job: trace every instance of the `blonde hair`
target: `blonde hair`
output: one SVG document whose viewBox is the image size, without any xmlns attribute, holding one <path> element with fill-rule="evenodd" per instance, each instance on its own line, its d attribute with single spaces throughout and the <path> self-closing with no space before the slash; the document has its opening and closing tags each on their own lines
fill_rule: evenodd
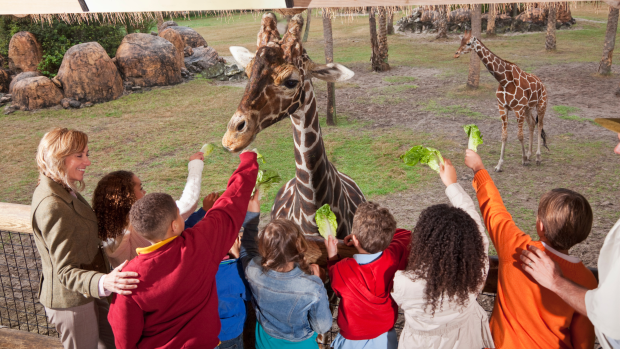
<svg viewBox="0 0 620 349">
<path fill-rule="evenodd" d="M 85 185 L 83 181 L 71 181 L 68 177 L 65 165 L 65 159 L 69 156 L 76 153 L 81 153 L 86 148 L 88 141 L 88 137 L 84 132 L 57 127 L 45 134 L 41 140 L 38 147 L 36 159 L 38 168 L 40 175 L 45 176 L 62 185 L 68 190 L 81 191 Z"/>
</svg>

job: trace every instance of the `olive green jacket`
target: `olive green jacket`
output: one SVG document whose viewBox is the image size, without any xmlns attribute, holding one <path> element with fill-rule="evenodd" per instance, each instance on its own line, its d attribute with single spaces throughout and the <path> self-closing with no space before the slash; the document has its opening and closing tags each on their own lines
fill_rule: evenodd
<svg viewBox="0 0 620 349">
<path fill-rule="evenodd" d="M 95 298 L 100 298 L 98 292 L 98 281 L 104 274 L 109 272 L 109 263 L 101 247 L 101 242 L 98 236 L 98 227 L 96 217 L 91 207 L 85 199 L 77 192 L 77 199 L 60 185 L 47 177 L 41 175 L 41 180 L 33 195 L 31 210 L 32 224 L 36 245 L 40 255 L 42 264 L 42 273 L 39 289 L 40 302 L 47 308 L 69 308 L 89 303 Z"/>
</svg>

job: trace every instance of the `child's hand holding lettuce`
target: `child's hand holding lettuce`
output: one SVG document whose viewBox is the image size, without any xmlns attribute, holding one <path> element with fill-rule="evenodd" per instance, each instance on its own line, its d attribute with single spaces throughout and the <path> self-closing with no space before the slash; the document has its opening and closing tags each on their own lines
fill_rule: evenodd
<svg viewBox="0 0 620 349">
<path fill-rule="evenodd" d="M 320 235 L 327 240 L 329 236 L 336 237 L 337 225 L 338 227 L 337 219 L 335 215 L 331 210 L 329 204 L 325 204 L 315 212 L 315 221 L 317 225 Z"/>
<path fill-rule="evenodd" d="M 436 149 L 419 145 L 413 147 L 400 157 L 406 165 L 410 166 L 414 166 L 418 163 L 426 164 L 432 169 L 439 173 L 440 168 L 440 164 L 444 162 L 440 152 Z"/>
<path fill-rule="evenodd" d="M 464 129 L 469 138 L 468 145 L 468 149 L 475 151 L 473 152 L 477 152 L 477 146 L 483 144 L 482 136 L 480 131 L 478 127 L 474 124 L 472 124 L 464 126 Z"/>
</svg>

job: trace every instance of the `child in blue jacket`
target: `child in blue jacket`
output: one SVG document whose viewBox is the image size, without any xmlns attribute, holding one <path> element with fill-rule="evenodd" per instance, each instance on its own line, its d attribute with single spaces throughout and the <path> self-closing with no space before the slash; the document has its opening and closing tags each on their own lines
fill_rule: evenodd
<svg viewBox="0 0 620 349">
<path fill-rule="evenodd" d="M 244 302 L 251 300 L 251 294 L 248 288 L 244 273 L 242 260 L 239 256 L 241 234 L 231 249 L 227 258 L 221 261 L 216 276 L 216 280 L 218 299 L 218 310 L 221 323 L 221 330 L 218 338 L 221 342 L 217 349 L 243 349 L 243 330 L 246 319 L 246 307 Z M 244 222 L 242 231 L 256 237 L 260 216 L 260 206 L 258 195 L 254 195 L 250 201 Z M 203 201 L 203 207 L 191 215 L 185 222 L 185 227 L 188 228 L 200 221 L 218 198 L 218 193 L 210 193 Z"/>
</svg>

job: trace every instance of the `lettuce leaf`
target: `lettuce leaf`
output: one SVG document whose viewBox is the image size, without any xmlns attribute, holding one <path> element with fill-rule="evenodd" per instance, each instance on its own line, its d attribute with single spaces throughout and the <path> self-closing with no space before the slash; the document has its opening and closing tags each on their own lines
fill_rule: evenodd
<svg viewBox="0 0 620 349">
<path fill-rule="evenodd" d="M 329 204 L 325 204 L 315 212 L 315 221 L 318 227 L 319 232 L 322 237 L 327 239 L 330 234 L 335 238 L 336 237 L 337 227 L 338 226 L 337 219 L 335 215 L 331 210 Z"/>
<path fill-rule="evenodd" d="M 257 177 L 255 190 L 258 189 L 259 200 L 261 199 L 265 192 L 269 190 L 273 184 L 281 183 L 281 177 L 277 171 L 271 170 L 259 170 Z"/>
<path fill-rule="evenodd" d="M 439 173 L 440 164 L 444 161 L 442 156 L 440 152 L 434 148 L 426 147 L 420 145 L 413 147 L 400 157 L 407 166 L 414 166 L 419 163 L 426 164 L 432 169 Z"/>
<path fill-rule="evenodd" d="M 200 152 L 203 152 L 205 158 L 209 156 L 215 149 L 215 147 L 213 144 L 209 143 L 205 144 L 204 144 L 200 150 Z"/>
<path fill-rule="evenodd" d="M 470 149 L 476 152 L 477 152 L 477 146 L 483 144 L 482 136 L 480 131 L 478 127 L 474 124 L 469 124 L 471 125 L 466 125 L 465 124 L 464 129 L 469 138 L 468 147 L 468 149 Z"/>
</svg>

